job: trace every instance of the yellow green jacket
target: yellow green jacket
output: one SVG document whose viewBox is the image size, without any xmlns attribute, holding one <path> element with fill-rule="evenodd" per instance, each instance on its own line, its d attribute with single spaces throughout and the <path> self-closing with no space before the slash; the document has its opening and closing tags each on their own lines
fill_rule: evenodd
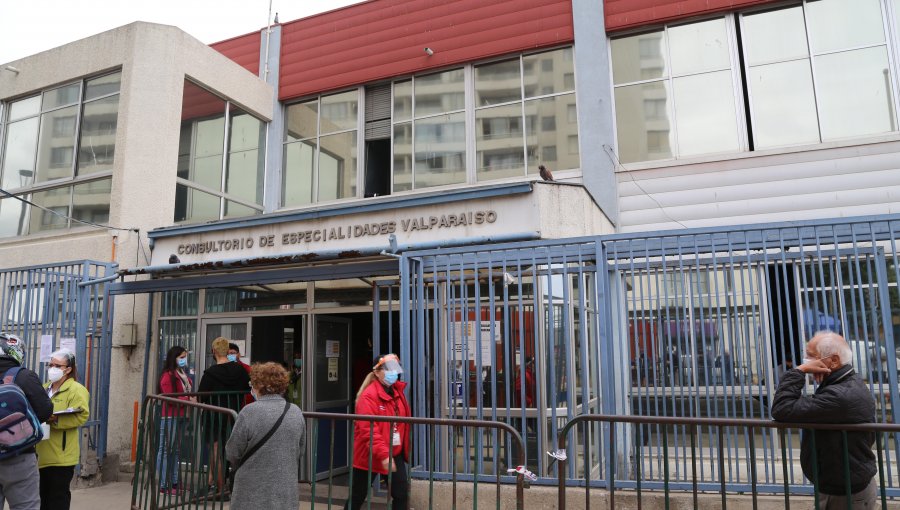
<svg viewBox="0 0 900 510">
<path fill-rule="evenodd" d="M 57 466 L 70 466 L 77 465 L 80 460 L 80 445 L 78 427 L 84 424 L 89 418 L 89 395 L 88 390 L 74 379 L 66 379 L 60 388 L 51 398 L 54 413 L 69 408 L 81 407 L 84 411 L 80 413 L 60 415 L 56 423 L 50 426 L 51 430 L 49 439 L 40 441 L 35 447 L 38 457 L 38 468 Z M 44 385 L 45 390 L 49 387 L 50 383 Z"/>
</svg>

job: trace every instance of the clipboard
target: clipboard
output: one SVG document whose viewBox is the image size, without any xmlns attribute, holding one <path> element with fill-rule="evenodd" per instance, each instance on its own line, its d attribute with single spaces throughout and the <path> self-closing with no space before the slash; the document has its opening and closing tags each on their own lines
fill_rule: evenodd
<svg viewBox="0 0 900 510">
<path fill-rule="evenodd" d="M 61 410 L 53 412 L 52 414 L 58 416 L 63 415 L 78 414 L 84 411 L 82 407 L 77 407 L 73 408 L 72 407 Z"/>
</svg>

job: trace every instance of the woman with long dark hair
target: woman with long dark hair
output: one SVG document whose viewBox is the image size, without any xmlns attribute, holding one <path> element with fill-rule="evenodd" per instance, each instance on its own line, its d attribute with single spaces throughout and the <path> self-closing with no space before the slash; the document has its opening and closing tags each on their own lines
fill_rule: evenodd
<svg viewBox="0 0 900 510">
<path fill-rule="evenodd" d="M 173 495 L 177 494 L 178 488 L 179 454 L 179 443 L 176 438 L 180 423 L 184 419 L 185 409 L 181 406 L 163 404 L 160 422 L 159 446 L 157 460 L 157 468 L 159 472 L 160 492 Z M 190 393 L 192 389 L 192 382 L 187 373 L 188 361 L 188 352 L 183 346 L 173 346 L 167 353 L 162 372 L 158 382 L 157 393 L 166 394 Z M 190 400 L 190 396 L 178 396 L 182 400 Z"/>
</svg>

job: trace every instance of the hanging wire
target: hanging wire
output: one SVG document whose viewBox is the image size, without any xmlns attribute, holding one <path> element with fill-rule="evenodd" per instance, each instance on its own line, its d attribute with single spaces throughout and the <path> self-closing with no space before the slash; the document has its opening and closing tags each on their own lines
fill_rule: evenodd
<svg viewBox="0 0 900 510">
<path fill-rule="evenodd" d="M 61 218 L 69 220 L 83 224 L 106 229 L 121 231 L 127 231 L 140 233 L 140 229 L 136 228 L 124 228 L 111 226 L 80 219 L 65 215 L 51 209 L 39 205 L 19 196 L 13 194 L 1 188 L 0 187 L 0 192 L 10 198 L 15 199 L 52 214 Z"/>
</svg>

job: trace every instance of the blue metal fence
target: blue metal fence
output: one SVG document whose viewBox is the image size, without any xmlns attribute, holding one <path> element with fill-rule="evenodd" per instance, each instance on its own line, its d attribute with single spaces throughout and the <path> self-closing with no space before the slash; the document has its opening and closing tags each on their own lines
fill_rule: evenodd
<svg viewBox="0 0 900 510">
<path fill-rule="evenodd" d="M 91 397 L 91 417 L 82 428 L 86 438 L 82 455 L 93 450 L 100 460 L 105 456 L 108 415 L 108 402 L 113 304 L 108 297 L 105 283 L 90 283 L 95 280 L 113 275 L 117 266 L 109 263 L 90 261 L 71 262 L 0 270 L 0 331 L 16 334 L 25 341 L 27 350 L 24 364 L 46 381 L 46 359 L 40 360 L 42 340 L 51 347 L 43 353 L 47 356 L 64 342 L 74 340 L 79 381 L 87 387 Z"/>
<path fill-rule="evenodd" d="M 404 253 L 401 265 L 401 327 L 403 356 L 413 362 L 411 399 L 417 416 L 486 418 L 510 423 L 525 439 L 532 470 L 548 483 L 557 475 L 549 457 L 531 453 L 554 450 L 557 431 L 576 416 L 592 413 L 725 418 L 769 418 L 769 402 L 783 370 L 802 358 L 804 342 L 820 329 L 838 330 L 852 345 L 856 369 L 867 382 L 877 403 L 879 422 L 897 422 L 899 351 L 894 339 L 900 328 L 897 245 L 900 215 L 617 235 Z M 573 429 L 568 441 L 568 479 L 605 487 L 610 463 L 615 461 L 615 483 L 634 484 L 634 472 L 648 480 L 668 478 L 672 487 L 690 487 L 695 467 L 699 484 L 742 491 L 752 476 L 761 491 L 780 492 L 786 475 L 793 484 L 805 485 L 799 466 L 799 438 L 796 433 L 780 438 L 763 428 L 751 439 L 735 430 L 701 427 L 689 434 L 685 426 L 640 425 L 608 434 L 609 424 L 594 423 Z M 513 451 L 488 432 L 438 438 L 438 465 L 448 464 L 449 455 L 462 456 L 468 476 L 491 475 L 510 466 Z M 900 494 L 897 466 L 900 449 L 895 436 L 882 444 L 888 494 Z M 427 459 L 425 432 L 416 431 L 417 457 Z M 782 472 L 782 450 L 787 456 L 787 472 Z M 608 437 L 617 438 L 612 450 Z M 700 447 L 691 451 L 690 439 Z"/>
</svg>

